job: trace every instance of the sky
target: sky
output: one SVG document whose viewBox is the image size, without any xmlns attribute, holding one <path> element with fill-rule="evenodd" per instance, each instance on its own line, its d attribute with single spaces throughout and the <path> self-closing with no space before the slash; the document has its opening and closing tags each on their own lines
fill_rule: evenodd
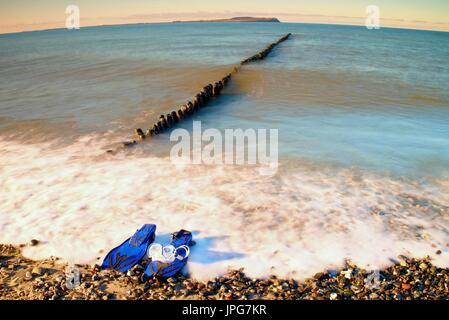
<svg viewBox="0 0 449 320">
<path fill-rule="evenodd" d="M 366 9 L 368 5 L 377 5 L 380 10 L 380 19 L 381 27 L 395 27 L 449 31 L 449 0 L 292 0 L 230 0 L 222 1 L 200 0 L 47 0 L 0 0 L 0 33 L 6 33 L 57 28 L 64 28 L 66 19 L 66 6 L 71 5 L 77 5 L 80 10 L 80 21 L 81 27 L 85 26 L 132 23 L 163 22 L 169 22 L 175 20 L 185 20 L 227 18 L 237 16 L 276 17 L 285 22 L 330 23 L 364 25 L 367 16 Z"/>
</svg>

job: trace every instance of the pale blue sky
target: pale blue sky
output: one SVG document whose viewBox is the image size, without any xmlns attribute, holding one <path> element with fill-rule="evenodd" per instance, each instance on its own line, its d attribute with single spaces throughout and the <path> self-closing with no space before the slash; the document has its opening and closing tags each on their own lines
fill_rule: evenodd
<svg viewBox="0 0 449 320">
<path fill-rule="evenodd" d="M 386 25 L 427 28 L 434 29 L 449 30 L 449 0 L 305 0 L 232 0 L 220 1 L 198 0 L 52 0 L 0 0 L 0 32 L 8 32 L 56 27 L 63 27 L 65 20 L 65 7 L 69 4 L 79 5 L 81 13 L 82 25 L 168 21 L 182 19 L 213 18 L 219 18 L 242 14 L 261 16 L 276 16 L 285 21 L 361 24 L 366 14 L 365 10 L 368 5 L 377 5 L 381 10 L 381 17 Z"/>
</svg>

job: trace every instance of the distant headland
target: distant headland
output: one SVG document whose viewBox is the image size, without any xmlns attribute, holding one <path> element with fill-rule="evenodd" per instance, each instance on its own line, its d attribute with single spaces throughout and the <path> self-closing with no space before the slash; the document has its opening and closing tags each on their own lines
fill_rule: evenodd
<svg viewBox="0 0 449 320">
<path fill-rule="evenodd" d="M 232 17 L 234 18 L 224 19 L 200 20 L 178 21 L 173 21 L 173 23 L 198 22 L 271 22 L 280 23 L 280 20 L 276 18 L 266 18 L 246 17 Z"/>
</svg>

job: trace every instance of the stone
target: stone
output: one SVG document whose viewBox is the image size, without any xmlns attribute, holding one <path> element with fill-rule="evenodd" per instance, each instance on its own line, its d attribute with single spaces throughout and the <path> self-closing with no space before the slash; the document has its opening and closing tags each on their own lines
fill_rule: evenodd
<svg viewBox="0 0 449 320">
<path fill-rule="evenodd" d="M 411 285 L 406 283 L 402 283 L 402 285 L 401 286 L 403 290 L 410 290 L 411 289 Z"/>
<path fill-rule="evenodd" d="M 136 130 L 135 128 L 135 133 L 141 140 L 145 139 L 145 135 L 142 129 L 141 128 L 137 128 Z"/>
<path fill-rule="evenodd" d="M 198 93 L 196 97 L 198 101 L 198 107 L 201 108 L 205 106 L 205 101 L 204 97 L 202 93 Z"/>
<path fill-rule="evenodd" d="M 39 244 L 39 240 L 35 239 L 32 239 L 30 242 L 30 246 L 35 246 Z"/>
<path fill-rule="evenodd" d="M 206 89 L 207 88 L 203 88 L 200 93 L 202 97 L 203 101 L 203 104 L 206 105 L 209 100 L 209 98 L 210 98 Z"/>
<path fill-rule="evenodd" d="M 202 98 L 202 105 L 203 107 L 206 106 L 209 99 L 208 94 L 207 95 L 206 91 L 202 90 L 200 93 L 200 94 Z"/>
<path fill-rule="evenodd" d="M 220 83 L 218 82 L 216 82 L 213 88 L 213 95 L 216 96 L 220 95 L 221 91 L 221 87 L 222 88 Z"/>
<path fill-rule="evenodd" d="M 179 119 L 179 121 L 183 119 L 184 117 L 183 111 L 181 109 L 177 111 L 178 121 Z"/>
<path fill-rule="evenodd" d="M 196 96 L 193 100 L 192 105 L 193 103 L 193 109 L 194 111 L 198 111 L 199 109 L 199 103 L 197 98 Z"/>
<path fill-rule="evenodd" d="M 424 263 L 419 264 L 419 268 L 422 270 L 426 270 L 428 266 L 427 265 L 427 264 L 423 262 Z"/>
<path fill-rule="evenodd" d="M 31 272 L 32 275 L 35 275 L 40 276 L 44 274 L 44 272 L 42 268 L 38 267 L 34 267 Z"/>
<path fill-rule="evenodd" d="M 370 299 L 375 300 L 373 299 L 378 299 L 379 297 L 379 295 L 378 294 L 373 292 L 373 294 L 372 292 L 369 296 Z"/>
<path fill-rule="evenodd" d="M 31 272 L 29 271 L 28 270 L 25 274 L 24 279 L 26 281 L 28 281 L 32 279 L 33 277 Z"/>
<path fill-rule="evenodd" d="M 165 130 L 169 128 L 167 120 L 164 115 L 161 115 L 159 120 L 159 124 L 160 122 L 163 129 L 164 130 Z"/>
<path fill-rule="evenodd" d="M 192 102 L 188 101 L 190 102 L 187 102 L 187 109 L 189 114 L 193 114 L 194 112 L 194 108 Z"/>
<path fill-rule="evenodd" d="M 166 117 L 168 125 L 168 127 L 172 128 L 170 127 L 172 127 L 174 122 L 172 117 L 171 114 L 167 114 Z"/>
</svg>

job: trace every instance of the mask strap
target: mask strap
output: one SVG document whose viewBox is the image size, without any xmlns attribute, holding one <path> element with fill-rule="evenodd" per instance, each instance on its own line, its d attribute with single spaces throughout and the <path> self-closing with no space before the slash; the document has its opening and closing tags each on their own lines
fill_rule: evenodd
<svg viewBox="0 0 449 320">
<path fill-rule="evenodd" d="M 177 254 L 178 249 L 184 249 L 185 253 L 185 256 L 183 256 L 179 254 L 175 257 L 179 260 L 183 260 L 187 258 L 188 257 L 190 253 L 190 249 L 189 247 L 185 245 L 182 245 L 177 248 L 176 247 L 175 254 Z"/>
</svg>

